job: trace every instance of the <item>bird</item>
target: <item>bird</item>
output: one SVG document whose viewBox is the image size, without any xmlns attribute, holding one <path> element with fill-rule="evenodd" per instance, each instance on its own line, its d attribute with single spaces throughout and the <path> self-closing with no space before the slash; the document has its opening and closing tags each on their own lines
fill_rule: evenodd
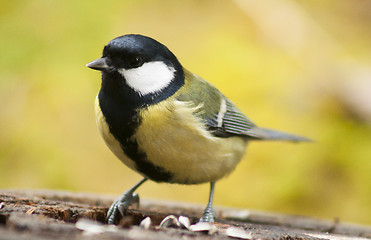
<svg viewBox="0 0 371 240">
<path fill-rule="evenodd" d="M 215 188 L 215 182 L 231 173 L 243 157 L 248 142 L 254 140 L 282 140 L 294 142 L 309 141 L 309 138 L 257 126 L 238 109 L 235 104 L 210 83 L 183 67 L 176 56 L 163 44 L 150 37 L 138 34 L 127 34 L 115 38 L 105 45 L 101 57 L 87 64 L 89 68 L 100 71 L 102 78 L 101 87 L 95 99 L 95 112 L 98 129 L 106 144 L 110 149 L 126 166 L 142 175 L 143 179 L 126 191 L 112 204 L 107 213 L 106 221 L 110 224 L 115 224 L 124 216 L 128 207 L 139 200 L 136 189 L 147 181 L 190 185 L 194 184 L 211 183 L 208 202 L 199 222 L 215 222 L 216 216 L 213 206 L 213 199 Z"/>
</svg>

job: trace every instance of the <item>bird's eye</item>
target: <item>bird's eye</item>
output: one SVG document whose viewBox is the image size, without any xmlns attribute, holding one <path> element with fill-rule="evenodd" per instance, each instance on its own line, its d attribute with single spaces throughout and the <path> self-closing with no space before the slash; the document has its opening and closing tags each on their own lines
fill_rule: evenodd
<svg viewBox="0 0 371 240">
<path fill-rule="evenodd" d="M 130 61 L 130 65 L 132 68 L 136 68 L 141 66 L 143 63 L 143 61 L 141 57 L 140 56 L 137 56 L 133 57 Z"/>
</svg>

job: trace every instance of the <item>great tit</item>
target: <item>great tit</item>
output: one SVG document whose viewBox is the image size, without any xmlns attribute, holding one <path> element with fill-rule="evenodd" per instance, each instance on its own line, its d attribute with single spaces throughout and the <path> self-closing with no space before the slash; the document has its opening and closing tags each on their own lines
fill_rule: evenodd
<svg viewBox="0 0 371 240">
<path fill-rule="evenodd" d="M 101 71 L 102 75 L 102 81 L 101 88 L 95 100 L 95 108 L 96 120 L 100 133 L 110 149 L 124 164 L 144 177 L 141 181 L 122 194 L 120 198 L 113 203 L 107 214 L 107 220 L 109 224 L 115 223 L 125 212 L 129 205 L 138 200 L 138 195 L 134 193 L 137 188 L 148 179 L 157 182 L 162 182 L 182 184 L 199 184 L 209 182 L 210 186 L 209 200 L 200 221 L 207 222 L 213 222 L 215 218 L 215 213 L 212 206 L 215 182 L 232 172 L 243 157 L 248 140 L 284 140 L 296 142 L 309 140 L 307 138 L 259 127 L 244 115 L 234 104 L 212 85 L 203 79 L 184 68 L 173 53 L 165 46 L 152 38 L 135 34 L 128 34 L 116 38 L 109 42 L 104 48 L 102 57 L 87 64 L 89 68 Z"/>
</svg>

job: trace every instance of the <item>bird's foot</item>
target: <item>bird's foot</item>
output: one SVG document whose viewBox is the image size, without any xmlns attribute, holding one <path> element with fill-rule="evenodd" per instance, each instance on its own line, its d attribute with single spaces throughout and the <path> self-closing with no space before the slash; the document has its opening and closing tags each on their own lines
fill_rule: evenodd
<svg viewBox="0 0 371 240">
<path fill-rule="evenodd" d="M 200 218 L 199 222 L 206 222 L 210 223 L 215 221 L 215 212 L 212 207 L 213 206 L 207 206 L 203 212 L 203 216 Z"/>
<path fill-rule="evenodd" d="M 125 214 L 126 210 L 130 207 L 129 206 L 135 203 L 139 204 L 139 195 L 136 193 L 132 193 L 134 192 L 130 189 L 122 194 L 110 207 L 107 213 L 107 215 L 106 220 L 108 224 L 114 224 L 118 222 Z"/>
</svg>

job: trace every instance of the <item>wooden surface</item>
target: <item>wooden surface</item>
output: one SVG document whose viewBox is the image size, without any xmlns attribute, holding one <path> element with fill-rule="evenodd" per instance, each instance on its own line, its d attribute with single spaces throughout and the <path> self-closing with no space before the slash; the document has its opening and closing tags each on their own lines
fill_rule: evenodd
<svg viewBox="0 0 371 240">
<path fill-rule="evenodd" d="M 239 239 L 287 239 L 371 239 L 371 227 L 341 223 L 337 221 L 326 221 L 304 217 L 273 214 L 238 209 L 216 208 L 218 219 L 218 223 L 211 225 L 212 229 L 208 231 L 195 232 L 188 229 L 159 227 L 160 222 L 167 216 L 171 214 L 178 216 L 182 215 L 188 217 L 192 224 L 196 223 L 202 212 L 203 206 L 188 204 L 142 200 L 139 208 L 135 206 L 128 210 L 127 215 L 118 226 L 103 225 L 107 209 L 115 197 L 109 196 L 67 192 L 61 191 L 24 191 L 0 190 L 0 239 L 87 239 L 159 239 L 163 240 L 172 239 Z M 149 228 L 139 227 L 140 221 L 149 216 L 153 222 Z"/>
</svg>

